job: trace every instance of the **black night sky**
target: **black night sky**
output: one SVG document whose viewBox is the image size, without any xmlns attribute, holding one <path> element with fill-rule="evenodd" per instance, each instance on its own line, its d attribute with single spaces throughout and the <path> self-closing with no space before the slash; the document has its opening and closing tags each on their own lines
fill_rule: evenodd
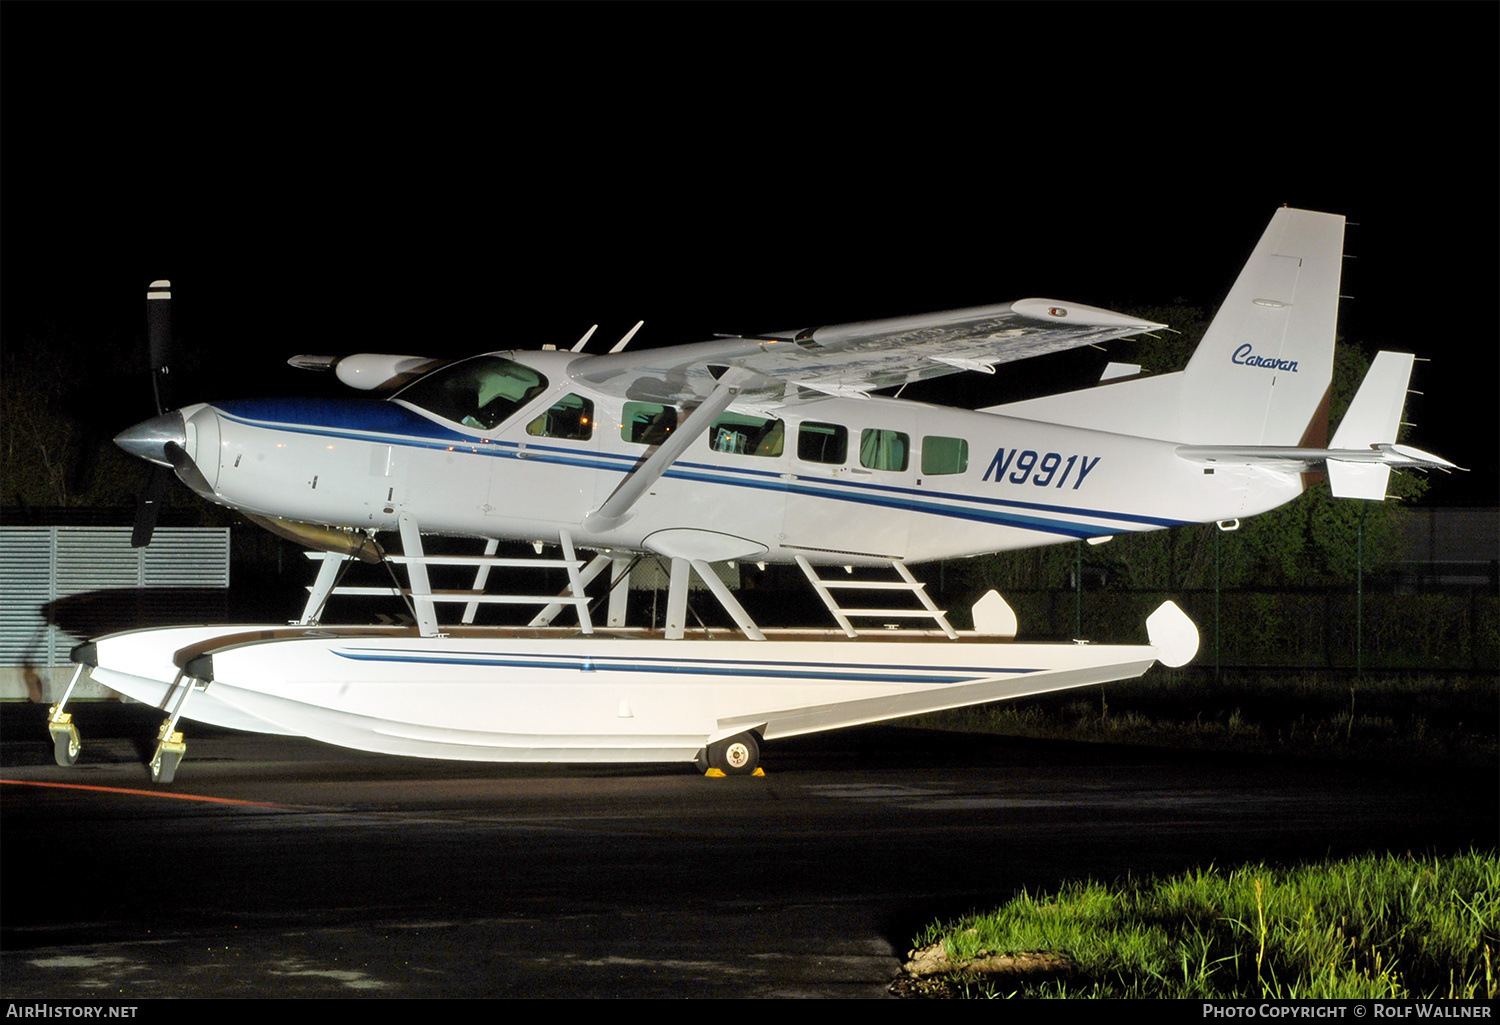
<svg viewBox="0 0 1500 1025">
<path fill-rule="evenodd" d="M 114 351 L 143 345 L 145 284 L 171 277 L 181 361 L 175 401 L 334 389 L 333 381 L 285 367 L 291 354 L 371 351 L 443 355 L 571 342 L 598 321 L 597 352 L 642 318 L 641 346 L 700 341 L 715 332 L 772 330 L 1043 296 L 1107 307 L 1219 301 L 1276 206 L 1290 204 L 1349 216 L 1342 335 L 1366 347 L 1417 352 L 1412 442 L 1472 469 L 1434 482 L 1428 504 L 1495 504 L 1497 497 L 1497 194 L 1497 6 L 1493 4 L 1011 5 L 63 5 L 8 2 L 2 9 L 0 344 L 14 347 L 61 335 Z M 144 369 L 138 382 L 114 378 L 100 406 L 139 392 L 121 427 L 152 412 Z"/>
</svg>

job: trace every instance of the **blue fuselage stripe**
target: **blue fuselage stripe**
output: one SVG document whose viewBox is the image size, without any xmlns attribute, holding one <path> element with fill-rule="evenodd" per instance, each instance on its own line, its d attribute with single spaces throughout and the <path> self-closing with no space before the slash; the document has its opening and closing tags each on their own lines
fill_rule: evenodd
<svg viewBox="0 0 1500 1025">
<path fill-rule="evenodd" d="M 249 426 L 309 435 L 499 458 L 524 459 L 549 464 L 624 473 L 640 462 L 640 456 L 575 450 L 552 445 L 476 439 L 434 423 L 395 403 L 354 400 L 290 400 L 257 402 L 237 401 L 214 407 L 228 420 Z M 663 475 L 673 479 L 771 491 L 1019 528 L 1079 538 L 1098 536 L 1100 526 L 1036 515 L 1050 513 L 1130 524 L 1126 529 L 1179 526 L 1191 521 L 1096 509 L 1080 508 L 852 481 L 819 480 L 811 484 L 787 479 L 783 473 L 678 461 Z"/>
</svg>

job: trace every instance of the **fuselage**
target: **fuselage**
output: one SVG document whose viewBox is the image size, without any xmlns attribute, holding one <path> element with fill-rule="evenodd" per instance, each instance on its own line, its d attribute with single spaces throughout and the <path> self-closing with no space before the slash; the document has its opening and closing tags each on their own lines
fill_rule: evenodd
<svg viewBox="0 0 1500 1025">
<path fill-rule="evenodd" d="M 390 399 L 237 400 L 185 408 L 189 453 L 221 504 L 260 515 L 361 529 L 394 530 L 402 512 L 411 515 L 425 532 L 554 542 L 565 529 L 578 545 L 788 563 L 800 555 L 815 563 L 920 562 L 1251 515 L 1282 504 L 1301 492 L 1298 477 L 1248 468 L 1206 469 L 1175 454 L 1177 443 L 886 398 L 831 398 L 770 408 L 734 405 L 691 445 L 612 530 L 591 534 L 582 524 L 679 423 L 673 408 L 581 387 L 566 371 L 578 354 L 548 351 L 494 354 L 438 371 Z M 450 384 L 483 371 L 506 378 L 465 399 Z M 484 405 L 486 389 L 510 394 Z"/>
</svg>

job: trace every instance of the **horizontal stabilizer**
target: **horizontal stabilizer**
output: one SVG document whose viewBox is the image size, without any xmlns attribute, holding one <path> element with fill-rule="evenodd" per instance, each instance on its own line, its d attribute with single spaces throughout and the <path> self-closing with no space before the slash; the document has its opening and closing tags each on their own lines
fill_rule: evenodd
<svg viewBox="0 0 1500 1025">
<path fill-rule="evenodd" d="M 1382 444 L 1362 449 L 1316 448 L 1268 446 L 1178 446 L 1175 451 L 1180 458 L 1212 466 L 1250 466 L 1283 473 L 1301 473 L 1321 463 L 1326 467 L 1332 494 L 1336 497 L 1384 500 L 1391 467 L 1450 470 L 1460 468 L 1440 457 L 1404 445 Z"/>
<path fill-rule="evenodd" d="M 1338 461 L 1347 464 L 1369 464 L 1408 468 L 1452 470 L 1461 468 L 1445 459 L 1409 446 L 1393 444 L 1379 444 L 1364 449 L 1318 448 L 1283 446 L 1178 446 L 1174 451 L 1179 457 L 1198 463 L 1243 466 L 1259 466 L 1288 470 L 1304 469 L 1318 463 Z"/>
<path fill-rule="evenodd" d="M 1328 448 L 1268 446 L 1183 445 L 1175 450 L 1180 457 L 1205 464 L 1256 466 L 1286 472 L 1299 472 L 1319 463 L 1325 464 L 1334 497 L 1384 500 L 1391 467 L 1446 470 L 1461 469 L 1444 458 L 1395 442 L 1414 358 L 1408 354 L 1379 352 L 1374 359 Z"/>
<path fill-rule="evenodd" d="M 1373 445 L 1369 450 L 1337 450 L 1325 460 L 1331 490 L 1334 497 L 1379 500 L 1385 499 L 1390 469 L 1394 467 L 1447 471 L 1464 469 L 1445 459 L 1409 446 L 1390 443 Z"/>
<path fill-rule="evenodd" d="M 1330 459 L 1326 464 L 1330 488 L 1335 497 L 1383 501 L 1386 496 L 1390 472 L 1390 466 L 1373 463 L 1352 462 Z"/>
</svg>

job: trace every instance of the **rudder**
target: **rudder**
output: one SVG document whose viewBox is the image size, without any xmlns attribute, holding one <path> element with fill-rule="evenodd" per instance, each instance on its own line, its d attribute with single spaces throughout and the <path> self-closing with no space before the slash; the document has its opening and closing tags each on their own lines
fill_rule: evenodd
<svg viewBox="0 0 1500 1025">
<path fill-rule="evenodd" d="M 1331 382 L 1341 276 L 1345 219 L 1341 216 L 1284 208 L 1277 211 L 1185 369 L 1181 389 L 1183 440 L 1196 444 L 1308 445 L 1326 442 L 1328 393 Z"/>
</svg>

